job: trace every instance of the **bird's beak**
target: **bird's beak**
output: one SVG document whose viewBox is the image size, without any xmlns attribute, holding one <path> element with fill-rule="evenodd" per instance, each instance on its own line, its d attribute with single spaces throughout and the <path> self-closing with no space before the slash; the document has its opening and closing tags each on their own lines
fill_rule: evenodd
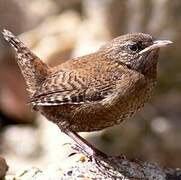
<svg viewBox="0 0 181 180">
<path fill-rule="evenodd" d="M 155 40 L 152 45 L 149 46 L 144 49 L 143 50 L 139 52 L 139 56 L 140 55 L 144 53 L 152 50 L 155 49 L 168 45 L 174 43 L 172 41 L 168 40 Z"/>
</svg>

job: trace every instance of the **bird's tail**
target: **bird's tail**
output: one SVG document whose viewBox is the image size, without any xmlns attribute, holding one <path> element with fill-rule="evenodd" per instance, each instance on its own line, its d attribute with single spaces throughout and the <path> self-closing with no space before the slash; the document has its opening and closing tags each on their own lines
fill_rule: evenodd
<svg viewBox="0 0 181 180">
<path fill-rule="evenodd" d="M 14 49 L 16 53 L 17 61 L 18 64 L 25 79 L 30 96 L 31 97 L 34 93 L 38 87 L 44 80 L 48 74 L 49 73 L 49 69 L 47 65 L 40 60 L 32 51 L 28 48 L 14 35 L 9 31 L 7 30 L 3 30 L 2 33 L 5 39 Z"/>
</svg>

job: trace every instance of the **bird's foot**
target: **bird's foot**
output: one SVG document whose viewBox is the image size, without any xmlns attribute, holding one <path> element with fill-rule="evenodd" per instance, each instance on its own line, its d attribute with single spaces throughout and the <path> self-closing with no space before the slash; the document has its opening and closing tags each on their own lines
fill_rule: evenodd
<svg viewBox="0 0 181 180">
<path fill-rule="evenodd" d="M 106 169 L 110 168 L 110 166 L 114 167 L 114 164 L 105 153 L 96 148 L 88 142 L 78 134 L 76 132 L 70 131 L 66 129 L 63 131 L 77 143 L 73 145 L 72 148 L 75 152 L 84 154 L 85 156 L 89 158 L 89 159 L 93 164 L 97 166 L 97 168 L 103 171 Z"/>
<path fill-rule="evenodd" d="M 87 149 L 83 148 L 80 146 L 76 144 L 72 144 L 71 147 L 72 148 L 74 152 L 73 152 L 68 156 L 71 156 L 75 154 L 81 153 L 85 155 L 88 159 L 88 161 L 91 161 L 100 171 L 105 172 L 105 168 L 106 170 L 110 168 L 111 164 L 112 164 L 110 160 L 109 162 L 108 156 L 106 154 L 95 148 L 93 149 Z"/>
<path fill-rule="evenodd" d="M 72 148 L 74 152 L 71 153 L 70 156 L 74 154 L 82 153 L 87 156 L 91 161 L 92 159 L 93 161 L 94 157 L 99 157 L 103 159 L 107 159 L 108 157 L 106 154 L 99 150 L 95 148 L 94 149 L 90 148 L 85 148 L 84 146 L 84 148 L 79 145 L 74 143 L 75 144 L 71 144 L 71 148 Z"/>
</svg>

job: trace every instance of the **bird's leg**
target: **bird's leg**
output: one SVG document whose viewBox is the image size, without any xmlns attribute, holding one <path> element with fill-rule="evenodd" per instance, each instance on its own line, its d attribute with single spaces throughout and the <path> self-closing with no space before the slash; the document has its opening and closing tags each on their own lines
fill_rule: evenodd
<svg viewBox="0 0 181 180">
<path fill-rule="evenodd" d="M 79 147 L 77 148 L 80 148 L 83 153 L 90 158 L 97 157 L 95 156 L 99 157 L 106 158 L 108 157 L 106 154 L 99 150 L 89 143 L 83 138 L 75 132 L 67 130 L 65 133 L 76 142 Z"/>
<path fill-rule="evenodd" d="M 78 150 L 82 150 L 80 151 L 87 156 L 101 172 L 106 173 L 104 172 L 109 172 L 110 168 L 117 170 L 117 168 L 114 163 L 106 154 L 99 150 L 89 143 L 83 138 L 75 132 L 68 130 L 64 131 L 64 133 L 65 133 L 75 141 L 78 146 Z"/>
<path fill-rule="evenodd" d="M 109 159 L 109 157 L 101 151 L 96 148 L 85 140 L 85 139 L 80 136 L 75 132 L 68 130 L 64 130 L 66 131 L 62 131 L 66 134 L 76 142 L 76 145 L 78 145 L 78 150 L 81 150 L 82 153 L 88 157 L 93 164 L 94 165 L 95 165 L 98 170 L 106 175 L 107 174 L 108 179 L 110 179 L 110 175 L 111 173 L 110 169 L 118 171 L 118 169 L 117 167 L 111 159 Z"/>
<path fill-rule="evenodd" d="M 69 127 L 69 123 L 68 125 L 67 121 L 59 121 L 59 123 L 57 124 L 61 131 L 67 135 L 72 139 L 73 139 L 76 144 L 79 147 L 76 149 L 80 149 L 82 153 L 83 153 L 91 159 L 92 158 L 97 156 L 98 158 L 98 156 L 103 158 L 107 158 L 108 156 L 101 151 L 96 148 L 88 142 L 82 137 L 75 132 L 70 130 Z"/>
<path fill-rule="evenodd" d="M 65 121 L 63 123 L 61 122 L 58 123 L 58 125 L 62 132 L 69 136 L 72 140 L 73 139 L 76 144 L 77 145 L 76 150 L 78 149 L 78 151 L 79 151 L 89 158 L 98 169 L 104 173 L 109 171 L 111 165 L 112 168 L 116 168 L 114 164 L 109 158 L 108 156 L 101 151 L 96 148 L 79 135 L 75 132 L 70 130 L 69 127 Z"/>
</svg>

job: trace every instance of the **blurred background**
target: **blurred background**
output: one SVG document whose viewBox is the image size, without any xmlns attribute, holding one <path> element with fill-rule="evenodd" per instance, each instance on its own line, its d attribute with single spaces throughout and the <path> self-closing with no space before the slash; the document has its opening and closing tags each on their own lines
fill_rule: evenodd
<svg viewBox="0 0 181 180">
<path fill-rule="evenodd" d="M 166 0 L 121 0 L 41 0 L 0 0 L 0 30 L 5 28 L 18 35 L 23 42 L 44 61 L 52 66 L 59 64 L 70 58 L 93 52 L 106 42 L 115 37 L 130 32 L 143 32 L 148 33 L 159 39 L 168 39 L 174 42 L 172 46 L 161 49 L 158 73 L 158 87 L 155 94 L 150 103 L 146 105 L 144 109 L 133 118 L 124 122 L 120 126 L 112 127 L 100 132 L 84 133 L 82 135 L 99 148 L 110 155 L 115 155 L 124 154 L 130 158 L 138 158 L 145 161 L 157 162 L 160 166 L 177 167 L 181 167 L 181 54 L 180 50 L 181 44 L 181 0 L 176 0 L 172 1 Z M 70 139 L 60 133 L 59 129 L 53 124 L 40 115 L 33 112 L 26 102 L 28 98 L 24 80 L 16 63 L 12 50 L 4 40 L 0 36 L 0 155 L 5 158 L 9 166 L 9 173 L 12 173 L 23 167 L 28 166 L 47 167 L 47 165 L 54 164 L 67 156 L 71 151 L 70 147 L 65 143 L 70 142 Z"/>
</svg>

